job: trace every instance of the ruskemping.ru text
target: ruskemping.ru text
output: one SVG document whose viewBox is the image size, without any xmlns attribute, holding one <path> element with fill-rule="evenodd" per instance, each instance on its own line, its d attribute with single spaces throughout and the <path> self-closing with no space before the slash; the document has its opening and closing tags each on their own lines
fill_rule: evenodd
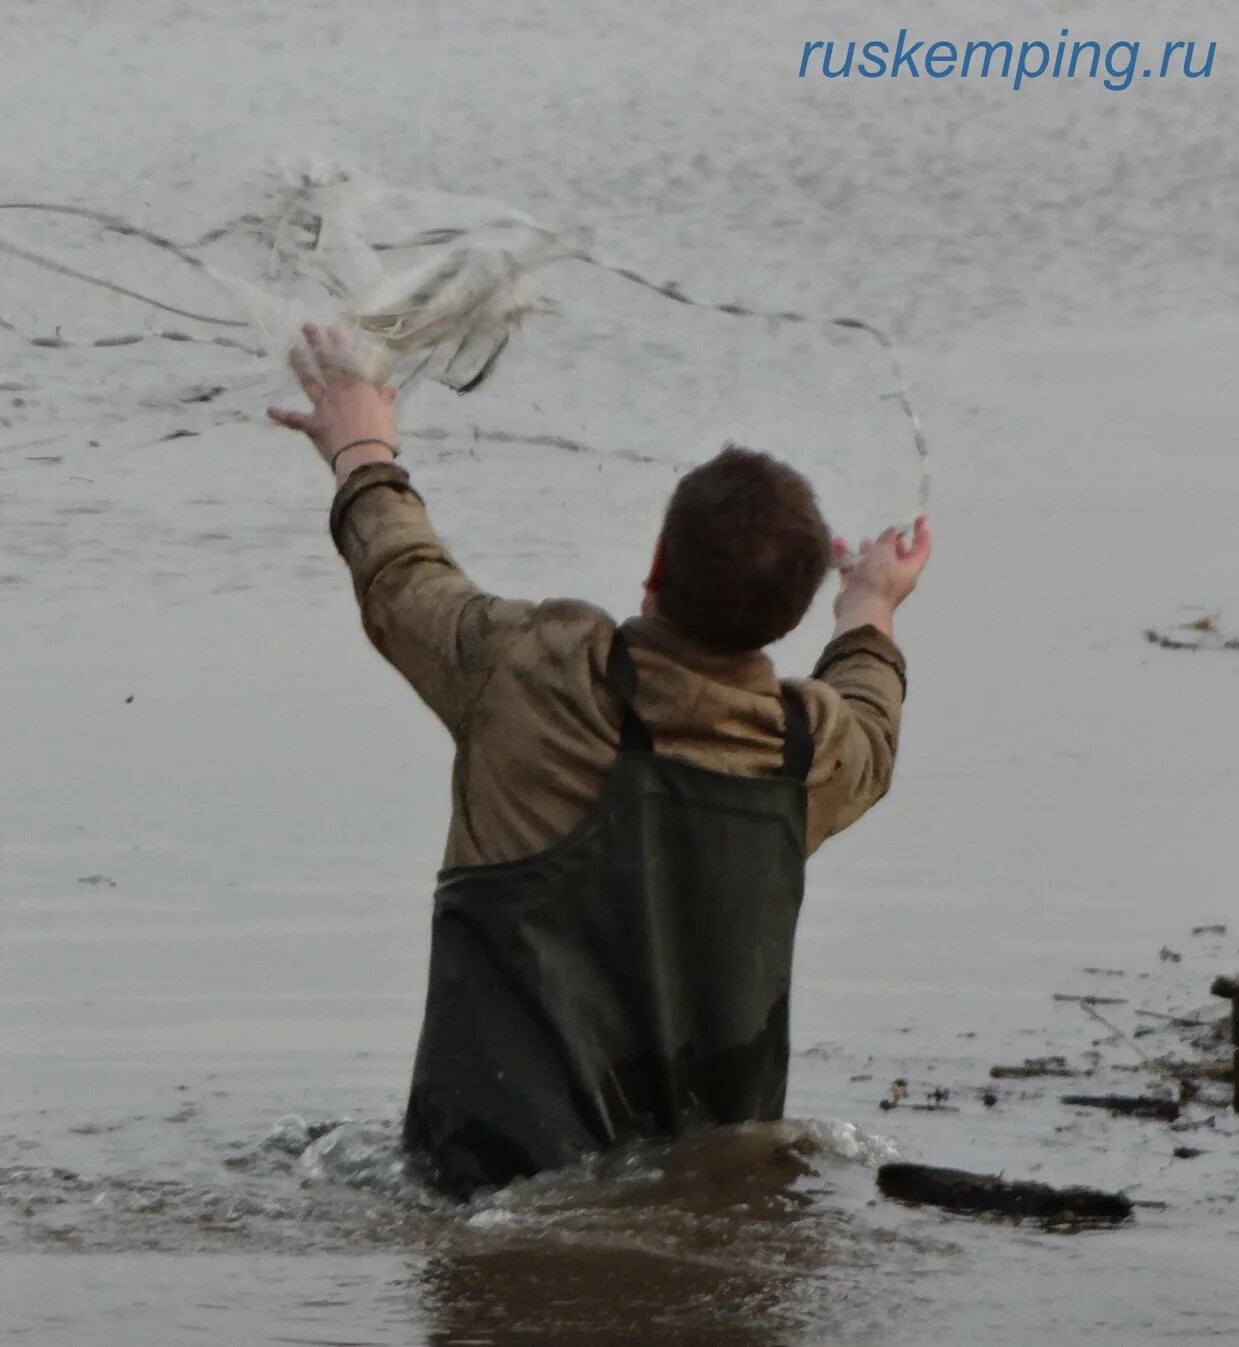
<svg viewBox="0 0 1239 1347">
<path fill-rule="evenodd" d="M 798 69 L 801 79 L 817 74 L 829 79 L 929 78 L 933 80 L 978 78 L 1009 81 L 1014 92 L 1029 82 L 1043 78 L 1099 80 L 1109 91 L 1123 92 L 1138 79 L 1210 78 L 1218 45 L 1214 41 L 1170 40 L 1160 44 L 1144 44 L 1139 41 L 1100 42 L 1074 39 L 1064 27 L 1056 42 L 992 40 L 958 41 L 913 39 L 906 28 L 900 28 L 893 42 L 881 39 L 805 41 Z"/>
</svg>

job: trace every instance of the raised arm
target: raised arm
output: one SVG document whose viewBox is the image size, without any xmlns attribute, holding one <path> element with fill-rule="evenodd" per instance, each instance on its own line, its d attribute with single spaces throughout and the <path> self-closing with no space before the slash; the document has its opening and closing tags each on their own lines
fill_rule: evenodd
<svg viewBox="0 0 1239 1347">
<path fill-rule="evenodd" d="M 904 658 L 892 639 L 894 611 L 913 589 L 928 560 L 932 543 L 927 519 L 918 519 L 910 543 L 904 540 L 899 529 L 888 529 L 876 541 L 864 540 L 859 547 L 859 563 L 844 575 L 835 607 L 837 621 L 834 635 L 815 667 L 808 688 L 817 750 L 809 782 L 808 839 L 811 850 L 858 819 L 889 789 L 897 748 L 905 684 Z M 838 540 L 835 551 L 846 554 L 846 545 Z"/>
<path fill-rule="evenodd" d="M 364 629 L 375 647 L 407 680 L 453 734 L 459 735 L 471 706 L 509 645 L 527 627 L 535 605 L 508 601 L 485 593 L 465 575 L 433 530 L 421 498 L 395 460 L 398 452 L 393 389 L 370 384 L 357 373 L 342 332 L 306 325 L 305 346 L 294 351 L 289 361 L 312 406 L 310 413 L 271 407 L 267 413 L 274 422 L 306 434 L 335 473 L 337 488 L 330 519 L 332 537 L 351 571 Z"/>
</svg>

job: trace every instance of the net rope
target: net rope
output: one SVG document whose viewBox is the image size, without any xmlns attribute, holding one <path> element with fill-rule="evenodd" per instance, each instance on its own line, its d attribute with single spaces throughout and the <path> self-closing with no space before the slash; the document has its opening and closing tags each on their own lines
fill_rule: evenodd
<svg viewBox="0 0 1239 1347">
<path fill-rule="evenodd" d="M 273 256 L 283 280 L 311 278 L 333 300 L 340 320 L 360 339 L 360 372 L 381 382 L 398 377 L 403 388 L 426 376 L 463 395 L 477 389 L 492 375 L 514 331 L 535 314 L 557 312 L 556 306 L 527 292 L 528 276 L 555 263 L 592 267 L 672 303 L 742 321 L 761 320 L 772 326 L 809 325 L 859 334 L 878 346 L 889 364 L 894 386 L 888 394 L 905 417 L 920 464 L 918 511 L 928 508 L 931 482 L 929 448 L 896 345 L 884 330 L 861 318 L 708 301 L 689 294 L 675 281 L 659 282 L 637 270 L 596 256 L 587 229 L 552 230 L 514 211 L 477 226 L 424 229 L 393 242 L 370 242 L 340 191 L 347 177 L 327 184 L 303 177 L 286 197 L 274 221 L 247 212 L 184 245 L 112 213 L 77 205 L 35 201 L 0 202 L 0 211 L 79 217 L 107 232 L 166 252 L 228 293 L 242 317 L 199 311 L 91 273 L 0 237 L 0 252 L 39 268 L 206 327 L 229 329 L 229 335 L 200 336 L 174 329 L 119 333 L 78 342 L 24 332 L 1 314 L 0 327 L 37 347 L 123 346 L 153 339 L 231 347 L 251 355 L 285 354 L 295 336 L 292 326 L 296 305 L 207 263 L 200 251 L 245 229 L 268 229 Z M 572 449 L 585 447 L 567 436 L 507 436 L 495 431 L 484 436 Z M 413 253 L 414 266 L 391 271 L 384 259 Z M 241 335 L 258 329 L 263 345 L 250 345 Z M 631 454 L 638 461 L 660 461 Z"/>
</svg>

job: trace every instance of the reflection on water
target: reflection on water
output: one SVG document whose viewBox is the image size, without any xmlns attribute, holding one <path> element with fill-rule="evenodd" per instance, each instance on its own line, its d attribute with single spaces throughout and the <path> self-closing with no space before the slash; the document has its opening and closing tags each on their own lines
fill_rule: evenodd
<svg viewBox="0 0 1239 1347">
<path fill-rule="evenodd" d="M 431 1320 L 430 1342 L 455 1347 L 467 1342 L 585 1344 L 601 1339 L 675 1343 L 706 1342 L 771 1346 L 796 1341 L 795 1325 L 789 1323 L 789 1301 L 804 1294 L 787 1269 L 771 1277 L 737 1263 L 724 1267 L 717 1261 L 720 1251 L 710 1239 L 701 1240 L 691 1256 L 667 1257 L 643 1248 L 558 1239 L 553 1246 L 534 1240 L 486 1248 L 450 1251 L 430 1258 L 422 1276 L 423 1305 Z M 799 1243 L 807 1251 L 809 1238 Z"/>
<path fill-rule="evenodd" d="M 844 1327 L 854 1342 L 883 1317 L 870 1289 L 858 1296 L 856 1271 L 876 1265 L 883 1242 L 856 1228 L 837 1198 L 855 1177 L 868 1184 L 859 1167 L 842 1164 L 813 1129 L 784 1125 L 734 1129 L 663 1149 L 648 1147 L 609 1159 L 589 1180 L 552 1179 L 516 1188 L 469 1217 L 425 1262 L 419 1292 L 434 1344 L 497 1343 L 583 1344 L 599 1341 L 770 1346 L 820 1340 Z"/>
</svg>

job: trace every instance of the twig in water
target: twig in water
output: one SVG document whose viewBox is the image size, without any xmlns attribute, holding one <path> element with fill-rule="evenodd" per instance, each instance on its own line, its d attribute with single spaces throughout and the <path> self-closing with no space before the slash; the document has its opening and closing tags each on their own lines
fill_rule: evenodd
<svg viewBox="0 0 1239 1347">
<path fill-rule="evenodd" d="M 1160 1020 L 1173 1027 L 1190 1028 L 1204 1027 L 1204 1022 L 1197 1017 L 1193 1018 L 1172 1015 L 1145 1009 L 1138 1009 L 1135 1014 L 1142 1017 Z"/>
<path fill-rule="evenodd" d="M 1146 629 L 1144 633 L 1146 640 L 1164 649 L 1200 651 L 1213 649 L 1239 650 L 1239 637 L 1226 639 L 1221 641 L 1207 643 L 1202 640 L 1180 640 L 1166 636 L 1152 629 Z"/>
<path fill-rule="evenodd" d="M 1179 1089 L 1181 1098 L 1192 1098 L 1198 1093 L 1197 1087 L 1194 1083 L 1170 1069 L 1163 1063 L 1149 1056 L 1132 1037 L 1100 1013 L 1092 1004 L 1081 1002 L 1081 1007 L 1084 1011 L 1114 1034 L 1127 1043 L 1150 1069 L 1167 1076 L 1175 1082 Z"/>
</svg>

